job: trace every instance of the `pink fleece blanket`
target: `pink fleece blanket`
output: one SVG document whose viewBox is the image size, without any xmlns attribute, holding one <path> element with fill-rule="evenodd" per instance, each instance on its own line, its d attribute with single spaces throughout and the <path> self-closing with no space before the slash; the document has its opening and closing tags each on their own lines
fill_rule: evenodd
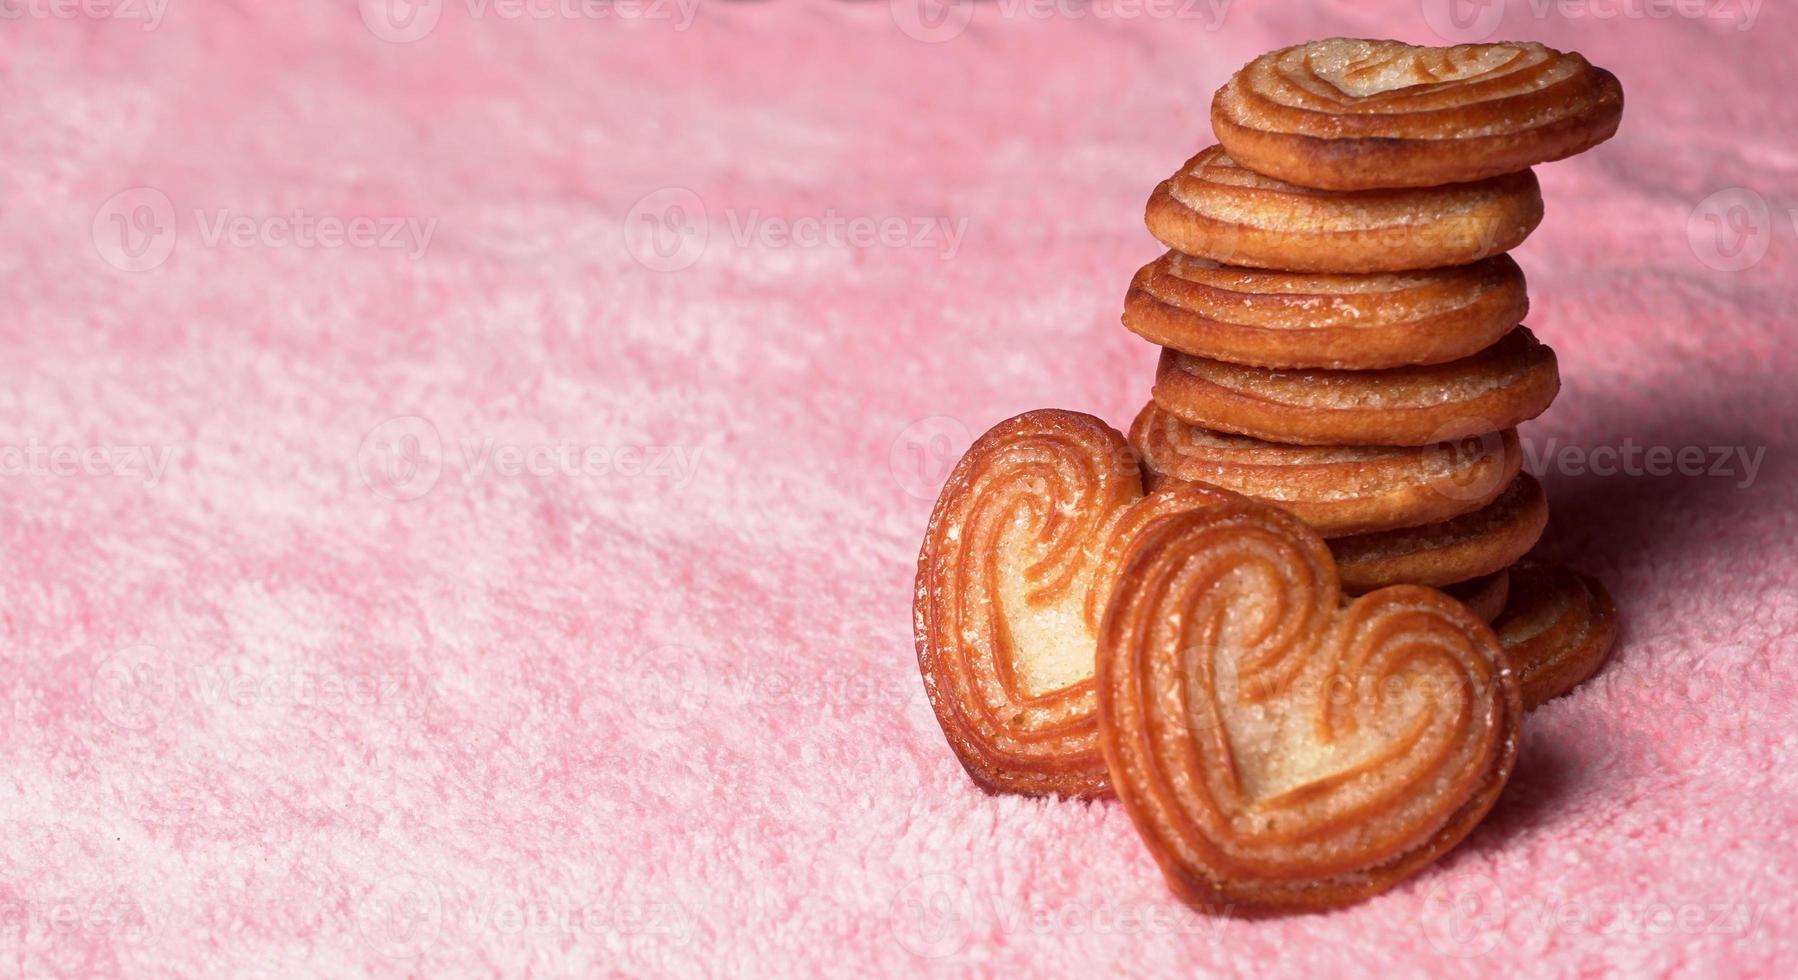
<svg viewBox="0 0 1798 980">
<path fill-rule="evenodd" d="M 1798 951 L 1795 502 L 1798 116 L 1791 7 L 1609 1 L 1471 6 L 1198 2 L 894 7 L 884 2 L 273 2 L 0 0 L 0 339 L 0 973 L 12 975 L 1185 975 L 1352 976 L 1565 973 L 1791 974 Z M 919 689 L 908 620 L 914 554 L 938 483 L 973 433 L 1029 407 L 1077 407 L 1124 425 L 1146 396 L 1155 352 L 1116 323 L 1130 273 L 1157 252 L 1139 217 L 1149 189 L 1209 138 L 1209 94 L 1246 58 L 1274 46 L 1333 33 L 1454 41 L 1511 35 L 1580 50 L 1624 80 L 1629 110 L 1614 142 L 1541 171 L 1548 220 L 1516 254 L 1531 278 L 1534 330 L 1559 351 L 1565 391 L 1526 437 L 1555 509 L 1544 551 L 1603 577 L 1624 613 L 1623 639 L 1602 675 L 1531 716 L 1515 777 L 1489 820 L 1448 858 L 1387 895 L 1335 914 L 1251 922 L 1196 917 L 1173 903 L 1119 806 L 982 796 L 951 757 Z"/>
</svg>

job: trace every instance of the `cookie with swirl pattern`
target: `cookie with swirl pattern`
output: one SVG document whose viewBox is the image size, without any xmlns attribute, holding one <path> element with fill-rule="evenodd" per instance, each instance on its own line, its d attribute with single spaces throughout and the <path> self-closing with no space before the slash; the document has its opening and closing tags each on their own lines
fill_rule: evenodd
<svg viewBox="0 0 1798 980">
<path fill-rule="evenodd" d="M 1191 424 L 1277 442 L 1305 445 L 1422 445 L 1508 428 L 1535 417 L 1547 409 L 1561 388 L 1555 353 L 1521 325 L 1485 350 L 1448 363 L 1367 371 L 1256 368 L 1164 350 L 1153 390 L 1155 403 Z"/>
<path fill-rule="evenodd" d="M 1508 568 L 1483 577 L 1440 587 L 1443 593 L 1460 602 L 1483 621 L 1491 624 L 1502 614 L 1508 598 L 1510 580 Z"/>
<path fill-rule="evenodd" d="M 1371 897 L 1416 873 L 1465 838 L 1490 809 L 1512 771 L 1523 711 L 1518 677 L 1488 624 L 1445 594 L 1422 586 L 1393 586 L 1344 603 L 1330 552 L 1307 525 L 1279 509 L 1247 502 L 1174 516 L 1152 524 L 1136 543 L 1117 581 L 1099 633 L 1096 676 L 1100 739 L 1115 791 L 1175 896 L 1208 910 L 1250 915 L 1329 909 Z"/>
<path fill-rule="evenodd" d="M 1511 570 L 1512 588 L 1503 614 L 1494 623 L 1494 629 L 1518 671 L 1527 710 L 1567 693 L 1597 672 L 1609 654 L 1617 635 L 1617 612 L 1610 595 L 1600 581 L 1558 564 L 1525 560 Z"/>
<path fill-rule="evenodd" d="M 1162 477 L 1217 486 L 1293 512 L 1329 538 L 1393 530 L 1443 522 L 1485 508 L 1509 485 L 1521 468 L 1523 451 L 1514 429 L 1419 447 L 1377 446 L 1303 446 L 1274 443 L 1193 426 L 1150 401 L 1131 426 L 1130 442 L 1140 452 L 1152 483 Z"/>
<path fill-rule="evenodd" d="M 1438 187 L 1341 193 L 1310 188 L 1272 178 L 1242 167 L 1217 145 L 1195 154 L 1178 172 L 1155 188 L 1144 212 L 1150 234 L 1175 251 L 1228 265 L 1316 273 L 1380 273 L 1465 265 L 1509 250 L 1522 242 L 1542 219 L 1542 198 L 1534 175 L 1527 170 L 1472 183 Z"/>
<path fill-rule="evenodd" d="M 1529 310 L 1524 273 L 1509 256 L 1501 255 L 1467 265 L 1409 272 L 1348 274 L 1302 273 L 1229 266 L 1171 251 L 1138 270 L 1127 293 L 1122 321 L 1127 329 L 1156 344 L 1201 357 L 1258 367 L 1366 370 L 1451 361 L 1484 350 L 1520 324 Z"/>
<path fill-rule="evenodd" d="M 1502 571 L 1529 552 L 1540 539 L 1548 520 L 1548 503 L 1542 486 L 1531 474 L 1520 472 L 1498 498 L 1481 509 L 1437 524 L 1330 539 L 1330 544 L 1344 588 L 1356 594 L 1395 584 L 1417 584 L 1443 588 Z"/>
<path fill-rule="evenodd" d="M 1090 414 L 1040 409 L 1002 422 L 974 442 L 947 479 L 928 524 L 918 562 L 913 603 L 917 658 L 929 700 L 953 752 L 976 783 L 988 791 L 1092 797 L 1106 792 L 1106 772 L 1098 750 L 1092 686 L 1094 635 L 1123 552 L 1142 528 L 1159 516 L 1240 499 L 1220 489 L 1171 483 L 1144 497 L 1138 462 L 1121 434 Z"/>
<path fill-rule="evenodd" d="M 1566 158 L 1611 138 L 1622 120 L 1623 92 L 1615 76 L 1575 53 L 1565 53 L 1531 41 L 1423 47 L 1392 40 L 1330 38 L 1285 48 L 1260 56 L 1238 71 L 1216 94 L 1210 111 L 1214 132 L 1231 157 L 1247 168 L 1290 183 L 1336 191 L 1436 187 L 1520 172 L 1536 164 Z"/>
</svg>

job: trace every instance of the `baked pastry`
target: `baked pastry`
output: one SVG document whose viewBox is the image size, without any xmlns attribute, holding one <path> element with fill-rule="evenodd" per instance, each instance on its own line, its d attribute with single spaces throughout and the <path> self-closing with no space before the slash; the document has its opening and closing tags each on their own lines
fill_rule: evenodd
<svg viewBox="0 0 1798 980">
<path fill-rule="evenodd" d="M 920 552 L 913 610 L 918 659 L 929 700 L 953 750 L 976 783 L 989 791 L 1090 796 L 1104 793 L 1106 772 L 1098 750 L 1092 688 L 1094 636 L 1124 549 L 1150 520 L 1168 513 L 1240 499 L 1221 490 L 1175 483 L 1143 498 L 1137 461 L 1120 433 L 1088 414 L 1039 409 L 1001 423 L 977 440 L 954 468 L 936 503 Z"/>
<path fill-rule="evenodd" d="M 1508 597 L 1510 577 L 1508 570 L 1501 570 L 1490 575 L 1442 587 L 1441 591 L 1460 602 L 1483 621 L 1491 624 L 1502 614 Z"/>
<path fill-rule="evenodd" d="M 1164 349 L 1152 395 L 1160 406 L 1191 424 L 1277 442 L 1311 445 L 1424 445 L 1515 426 L 1544 412 L 1560 389 L 1558 369 L 1553 350 L 1538 342 L 1527 327 L 1518 327 L 1495 344 L 1475 354 L 1443 364 L 1394 368 L 1377 371 L 1279 370 L 1243 366 Z"/>
<path fill-rule="evenodd" d="M 1529 309 L 1524 274 L 1511 257 L 1500 255 L 1468 265 L 1399 273 L 1331 274 L 1286 272 L 1220 265 L 1213 261 L 1170 251 L 1137 272 L 1126 297 L 1122 323 L 1130 330 L 1152 342 L 1199 357 L 1270 368 L 1319 368 L 1364 370 L 1452 361 L 1489 347 L 1521 322 Z"/>
<path fill-rule="evenodd" d="M 1504 252 L 1521 243 L 1542 219 L 1542 203 L 1536 177 L 1526 170 L 1471 184 L 1344 194 L 1303 187 L 1256 173 L 1237 164 L 1215 145 L 1197 154 L 1152 193 L 1144 215 L 1150 234 L 1175 251 L 1230 265 L 1305 272 L 1348 273 L 1388 272 L 1462 265 Z"/>
<path fill-rule="evenodd" d="M 1511 569 L 1511 591 L 1505 610 L 1493 627 L 1517 670 L 1523 687 L 1523 703 L 1528 710 L 1569 691 L 1598 671 L 1613 645 L 1617 630 L 1616 610 L 1609 593 L 1599 581 L 1558 564 L 1525 561 Z"/>
<path fill-rule="evenodd" d="M 1151 484 L 1161 477 L 1213 485 L 1285 508 L 1311 524 L 1325 537 L 1337 537 L 1438 523 L 1478 510 L 1492 502 L 1519 472 L 1523 457 L 1515 429 L 1423 447 L 1361 446 L 1294 446 L 1209 430 L 1185 423 L 1152 401 L 1140 412 L 1131 428 L 1130 441 L 1143 458 Z"/>
<path fill-rule="evenodd" d="M 1297 184 L 1340 191 L 1438 186 L 1522 171 L 1535 164 L 1564 158 L 1608 140 L 1618 128 L 1624 104 L 1618 79 L 1579 56 L 1527 41 L 1425 48 L 1391 40 L 1332 38 L 1281 49 L 1258 57 L 1236 73 L 1215 95 L 1210 116 L 1218 139 L 1236 161 L 1261 173 Z"/>
<path fill-rule="evenodd" d="M 1549 511 L 1546 496 L 1538 480 L 1521 471 L 1498 498 L 1484 508 L 1438 524 L 1331 539 L 1330 545 L 1344 589 L 1356 594 L 1399 583 L 1444 587 L 1504 570 L 1534 547 L 1546 526 Z"/>
<path fill-rule="evenodd" d="M 1397 586 L 1342 604 L 1335 571 L 1324 541 L 1295 517 L 1261 504 L 1231 504 L 1157 521 L 1143 533 L 1120 575 L 1099 633 L 1097 677 L 1100 740 L 1115 790 L 1174 893 L 1188 903 L 1236 914 L 1326 909 L 1355 902 L 1391 887 L 1457 844 L 1486 814 L 1510 775 L 1522 712 L 1518 679 L 1491 629 L 1457 601 L 1424 586 Z"/>
</svg>

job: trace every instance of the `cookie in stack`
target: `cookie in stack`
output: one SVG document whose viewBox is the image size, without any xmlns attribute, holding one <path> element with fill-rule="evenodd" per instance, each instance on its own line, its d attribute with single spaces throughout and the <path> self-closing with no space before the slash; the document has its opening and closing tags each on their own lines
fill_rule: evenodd
<svg viewBox="0 0 1798 980">
<path fill-rule="evenodd" d="M 1597 581 L 1555 566 L 1520 562 L 1541 536 L 1549 514 L 1541 485 L 1524 471 L 1516 426 L 1546 411 L 1560 387 L 1555 355 L 1522 324 L 1529 307 L 1522 270 L 1505 252 L 1524 241 L 1542 218 L 1542 199 L 1530 166 L 1578 153 L 1611 137 L 1620 122 L 1623 95 L 1615 77 L 1578 56 L 1526 42 L 1423 48 L 1395 41 L 1335 38 L 1274 51 L 1247 64 L 1216 94 L 1211 116 L 1220 144 L 1201 151 L 1153 192 L 1145 214 L 1150 232 L 1171 250 L 1136 273 L 1122 315 L 1128 329 L 1164 347 L 1152 395 L 1129 434 L 1152 480 L 1207 483 L 1285 508 L 1328 538 L 1346 591 L 1359 594 L 1397 583 L 1441 587 L 1490 620 L 1516 662 L 1530 707 L 1564 692 L 1597 670 L 1616 633 L 1612 602 Z"/>
</svg>

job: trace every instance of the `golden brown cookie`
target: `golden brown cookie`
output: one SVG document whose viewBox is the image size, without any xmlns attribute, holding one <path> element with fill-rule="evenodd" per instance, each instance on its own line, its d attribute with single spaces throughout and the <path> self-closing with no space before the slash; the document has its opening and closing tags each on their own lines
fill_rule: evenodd
<svg viewBox="0 0 1798 980">
<path fill-rule="evenodd" d="M 1524 274 L 1510 257 L 1501 255 L 1468 265 L 1399 273 L 1337 274 L 1296 273 L 1228 266 L 1170 251 L 1137 272 L 1126 297 L 1123 324 L 1149 341 L 1199 357 L 1271 368 L 1321 368 L 1363 370 L 1452 361 L 1487 348 L 1519 324 L 1529 310 Z"/>
<path fill-rule="evenodd" d="M 1345 273 L 1389 272 L 1461 265 L 1502 253 L 1521 243 L 1542 219 L 1542 203 L 1536 179 L 1528 170 L 1471 184 L 1346 194 L 1312 189 L 1280 181 L 1240 167 L 1215 146 L 1200 152 L 1153 192 L 1144 216 L 1151 234 L 1174 251 L 1230 265 L 1304 272 Z"/>
<path fill-rule="evenodd" d="M 1489 627 L 1457 601 L 1420 585 L 1386 588 L 1343 605 L 1329 550 L 1304 523 L 1277 509 L 1244 502 L 1158 520 L 1141 535 L 1118 580 L 1099 633 L 1096 681 L 1101 744 L 1114 789 L 1174 893 L 1188 903 L 1237 915 L 1334 908 L 1372 896 L 1415 873 L 1461 841 L 1486 814 L 1507 780 L 1517 751 L 1522 710 L 1517 676 Z"/>
<path fill-rule="evenodd" d="M 1511 592 L 1505 610 L 1493 628 L 1516 667 L 1523 686 L 1524 706 L 1529 710 L 1567 692 L 1597 672 L 1612 647 L 1617 633 L 1617 612 L 1608 592 L 1598 580 L 1557 564 L 1525 561 L 1511 569 Z"/>
<path fill-rule="evenodd" d="M 1309 447 L 1280 444 L 1205 429 L 1183 422 L 1151 401 L 1139 414 L 1131 427 L 1130 442 L 1142 456 L 1152 482 L 1159 477 L 1209 484 L 1285 508 L 1313 525 L 1324 537 L 1337 537 L 1438 523 L 1478 510 L 1492 502 L 1519 472 L 1523 456 L 1515 430 L 1422 447 L 1360 446 Z"/>
<path fill-rule="evenodd" d="M 1423 445 L 1511 427 L 1537 416 L 1549 406 L 1560 387 L 1556 357 L 1526 327 L 1518 327 L 1490 348 L 1446 364 L 1359 371 L 1316 369 L 1281 370 L 1241 366 L 1164 349 L 1152 395 L 1157 404 L 1191 424 L 1271 441 L 1307 445 Z"/>
<path fill-rule="evenodd" d="M 1491 624 L 1502 614 L 1508 597 L 1510 579 L 1508 570 L 1501 570 L 1490 575 L 1464 582 L 1442 587 L 1443 593 L 1460 602 L 1483 621 Z"/>
<path fill-rule="evenodd" d="M 1213 488 L 1176 484 L 1143 498 L 1137 461 L 1120 433 L 1089 414 L 1041 409 L 1004 421 L 977 440 L 954 468 L 937 501 L 920 553 L 914 607 L 918 661 L 930 702 L 953 750 L 976 783 L 990 792 L 1049 793 L 1087 797 L 1105 792 L 1105 768 L 1098 750 L 1092 686 L 1094 635 L 1124 551 L 1142 527 L 1159 516 L 1240 498 Z"/>
<path fill-rule="evenodd" d="M 1519 172 L 1535 164 L 1571 156 L 1611 138 L 1620 123 L 1624 99 L 1617 78 L 1575 53 L 1564 53 L 1530 41 L 1423 48 L 1390 40 L 1332 38 L 1281 49 L 1257 58 L 1235 74 L 1215 95 L 1211 115 L 1217 138 L 1236 161 L 1265 175 L 1302 185 L 1341 191 L 1430 187 Z"/>
<path fill-rule="evenodd" d="M 1356 594 L 1391 585 L 1414 584 L 1443 587 L 1501 571 L 1527 553 L 1538 542 L 1548 519 L 1547 499 L 1539 482 L 1527 473 L 1519 473 L 1504 493 L 1484 508 L 1438 524 L 1331 539 L 1330 545 L 1345 589 Z"/>
</svg>

